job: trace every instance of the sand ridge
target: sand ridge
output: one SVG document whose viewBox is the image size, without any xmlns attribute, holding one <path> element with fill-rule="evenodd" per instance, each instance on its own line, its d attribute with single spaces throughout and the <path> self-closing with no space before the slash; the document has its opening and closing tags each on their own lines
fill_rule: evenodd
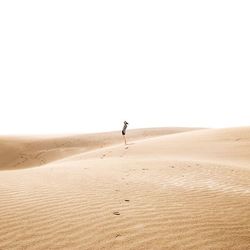
<svg viewBox="0 0 250 250">
<path fill-rule="evenodd" d="M 131 131 L 128 147 L 122 144 L 119 132 L 76 136 L 36 138 L 4 138 L 1 143 L 0 186 L 0 249 L 234 249 L 250 249 L 250 176 L 249 162 L 250 128 L 189 130 L 161 129 Z M 16 166 L 21 151 L 32 158 Z M 46 162 L 39 165 L 39 161 L 33 159 L 33 154 L 42 152 Z"/>
<path fill-rule="evenodd" d="M 108 132 L 104 133 L 91 134 L 77 135 L 72 135 L 62 136 L 58 135 L 44 136 L 8 137 L 0 137 L 0 170 L 8 169 L 6 170 L 37 166 L 46 164 L 46 163 L 72 155 L 106 147 L 110 145 L 120 144 L 122 140 L 120 132 Z M 195 130 L 191 128 L 148 128 L 150 129 L 136 130 L 131 130 L 128 136 L 128 140 L 135 140 L 156 137 L 163 135 L 178 133 Z"/>
</svg>

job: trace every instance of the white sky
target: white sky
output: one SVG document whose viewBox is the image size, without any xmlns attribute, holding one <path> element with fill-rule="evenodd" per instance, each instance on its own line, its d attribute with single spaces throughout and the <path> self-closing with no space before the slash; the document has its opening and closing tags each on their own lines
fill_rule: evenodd
<svg viewBox="0 0 250 250">
<path fill-rule="evenodd" d="M 250 78 L 250 2 L 237 0 L 181 1 L 146 1 L 93 0 L 85 1 L 62 0 L 24 1 L 1 0 L 0 5 L 0 134 L 61 133 L 71 133 L 119 130 L 126 119 L 130 124 L 128 128 L 170 126 L 211 127 L 228 127 L 250 125 L 250 100 L 249 96 Z"/>
</svg>

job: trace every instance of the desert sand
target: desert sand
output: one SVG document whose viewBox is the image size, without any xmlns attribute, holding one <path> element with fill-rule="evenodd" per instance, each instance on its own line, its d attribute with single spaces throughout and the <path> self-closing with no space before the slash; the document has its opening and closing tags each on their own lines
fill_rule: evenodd
<svg viewBox="0 0 250 250">
<path fill-rule="evenodd" d="M 8 137 L 4 136 L 0 137 L 0 249 L 135 249 L 250 249 L 250 126 L 241 128 L 209 129 L 165 128 L 129 130 L 127 136 L 129 145 L 125 146 L 120 132 L 115 132 L 81 135 Z"/>
</svg>

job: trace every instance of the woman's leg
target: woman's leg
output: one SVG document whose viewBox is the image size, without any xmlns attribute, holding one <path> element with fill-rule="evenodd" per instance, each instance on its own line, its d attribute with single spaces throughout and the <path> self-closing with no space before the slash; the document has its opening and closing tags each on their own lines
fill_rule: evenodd
<svg viewBox="0 0 250 250">
<path fill-rule="evenodd" d="M 125 134 L 124 136 L 123 134 L 124 140 L 125 145 L 127 145 Z"/>
</svg>

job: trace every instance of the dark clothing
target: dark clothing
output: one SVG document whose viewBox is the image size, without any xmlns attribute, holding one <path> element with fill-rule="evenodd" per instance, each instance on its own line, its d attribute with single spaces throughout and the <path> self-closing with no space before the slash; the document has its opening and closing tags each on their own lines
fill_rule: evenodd
<svg viewBox="0 0 250 250">
<path fill-rule="evenodd" d="M 122 135 L 125 135 L 126 134 L 127 124 L 128 123 L 124 123 L 124 126 L 122 131 Z"/>
</svg>

